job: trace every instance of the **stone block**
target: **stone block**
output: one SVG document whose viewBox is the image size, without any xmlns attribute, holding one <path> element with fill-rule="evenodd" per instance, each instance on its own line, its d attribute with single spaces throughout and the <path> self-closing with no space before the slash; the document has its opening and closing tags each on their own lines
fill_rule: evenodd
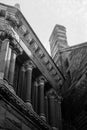
<svg viewBox="0 0 87 130">
<path fill-rule="evenodd" d="M 21 121 L 15 116 L 11 113 L 7 111 L 6 113 L 5 120 L 5 127 L 6 129 L 17 130 L 21 130 Z"/>
<path fill-rule="evenodd" d="M 0 104 L 0 128 L 3 128 L 4 129 L 5 115 L 6 111 Z"/>
<path fill-rule="evenodd" d="M 23 123 L 22 124 L 22 130 L 32 130 L 32 129 L 28 127 L 28 126 Z"/>
</svg>

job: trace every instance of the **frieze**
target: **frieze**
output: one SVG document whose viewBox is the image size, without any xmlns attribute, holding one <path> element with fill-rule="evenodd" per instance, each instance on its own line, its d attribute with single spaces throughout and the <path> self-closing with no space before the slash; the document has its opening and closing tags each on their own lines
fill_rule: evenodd
<svg viewBox="0 0 87 130">
<path fill-rule="evenodd" d="M 43 59 L 43 63 L 48 64 L 49 61 L 48 60 L 46 56 L 44 56 Z"/>
<path fill-rule="evenodd" d="M 45 55 L 44 54 L 40 48 L 38 51 L 38 57 L 41 58 Z"/>
<path fill-rule="evenodd" d="M 48 70 L 50 71 L 52 68 L 53 67 L 50 62 L 48 62 L 47 67 Z"/>
<path fill-rule="evenodd" d="M 52 68 L 51 73 L 53 76 L 57 75 L 57 73 L 54 68 L 53 70 Z"/>
<path fill-rule="evenodd" d="M 28 108 L 23 101 L 24 100 L 22 100 L 16 95 L 15 95 L 9 91 L 7 87 L 2 83 L 0 83 L 0 95 L 2 95 L 3 99 L 4 99 L 9 102 L 9 104 L 13 105 L 17 110 L 18 108 L 18 111 L 22 112 L 22 113 L 26 119 L 27 116 L 27 120 L 29 117 L 29 121 L 30 120 L 40 127 L 45 130 L 46 129 L 47 130 L 51 130 L 51 127 L 42 120 L 40 119 L 39 115 L 35 114 L 37 113 L 33 111 Z"/>
<path fill-rule="evenodd" d="M 39 47 L 35 41 L 34 42 L 34 47 L 35 53 L 37 51 Z"/>
<path fill-rule="evenodd" d="M 25 26 L 23 25 L 19 27 L 20 32 L 22 35 L 26 34 L 27 30 Z"/>
<path fill-rule="evenodd" d="M 32 38 L 30 33 L 28 31 L 24 36 L 25 40 L 29 43 L 31 42 Z"/>
</svg>

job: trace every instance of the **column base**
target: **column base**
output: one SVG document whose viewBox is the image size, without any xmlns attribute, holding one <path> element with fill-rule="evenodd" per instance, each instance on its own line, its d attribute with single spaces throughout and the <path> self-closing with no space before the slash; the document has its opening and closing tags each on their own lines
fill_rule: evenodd
<svg viewBox="0 0 87 130">
<path fill-rule="evenodd" d="M 41 119 L 43 119 L 46 123 L 46 117 L 44 115 L 40 115 Z"/>
<path fill-rule="evenodd" d="M 16 92 L 15 91 L 11 85 L 8 85 L 8 89 L 14 94 L 16 94 Z"/>
<path fill-rule="evenodd" d="M 8 84 L 7 80 L 1 80 L 0 78 L 0 83 L 5 85 L 9 90 L 10 91 L 14 94 L 16 94 L 12 86 Z"/>
<path fill-rule="evenodd" d="M 59 128 L 53 127 L 51 128 L 54 130 L 59 130 Z"/>
<path fill-rule="evenodd" d="M 0 83 L 3 84 L 8 88 L 8 82 L 6 80 L 2 79 L 0 79 Z"/>
<path fill-rule="evenodd" d="M 26 106 L 31 110 L 34 111 L 31 103 L 30 102 L 26 102 Z"/>
</svg>

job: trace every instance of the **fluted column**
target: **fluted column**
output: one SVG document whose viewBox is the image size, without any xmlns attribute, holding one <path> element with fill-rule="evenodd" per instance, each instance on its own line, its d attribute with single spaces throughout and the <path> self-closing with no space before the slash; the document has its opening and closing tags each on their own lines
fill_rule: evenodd
<svg viewBox="0 0 87 130">
<path fill-rule="evenodd" d="M 31 98 L 31 94 L 32 80 L 32 71 L 34 67 L 34 63 L 33 65 L 32 61 L 28 60 L 30 61 L 28 61 L 25 63 L 26 73 L 26 89 L 25 96 L 26 94 L 25 101 L 27 105 L 27 106 L 31 107 L 32 110 L 33 108 L 32 109 Z"/>
<path fill-rule="evenodd" d="M 55 105 L 56 107 L 55 100 L 56 96 L 54 91 L 50 91 L 48 95 L 48 101 L 49 113 L 50 119 L 49 120 L 51 127 L 52 125 L 53 130 L 58 130 L 56 124 L 56 112 Z"/>
<path fill-rule="evenodd" d="M 45 102 L 44 91 L 45 81 L 46 81 L 44 77 L 42 76 L 40 77 L 39 78 L 39 97 L 40 103 L 39 101 L 40 105 L 39 103 L 40 107 L 40 117 L 45 121 L 46 121 L 45 110 Z"/>
</svg>

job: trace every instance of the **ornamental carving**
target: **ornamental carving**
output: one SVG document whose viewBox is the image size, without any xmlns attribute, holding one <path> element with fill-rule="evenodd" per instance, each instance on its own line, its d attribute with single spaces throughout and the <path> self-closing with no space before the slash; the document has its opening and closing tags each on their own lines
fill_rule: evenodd
<svg viewBox="0 0 87 130">
<path fill-rule="evenodd" d="M 38 53 L 38 57 L 41 58 L 45 55 L 43 53 L 42 50 L 39 50 Z"/>
<path fill-rule="evenodd" d="M 24 37 L 27 42 L 30 43 L 32 40 L 31 34 L 29 32 L 27 33 L 26 33 Z"/>
<path fill-rule="evenodd" d="M 45 55 L 43 58 L 43 61 L 46 65 L 48 63 L 48 59 Z"/>
<path fill-rule="evenodd" d="M 25 26 L 23 25 L 19 27 L 20 32 L 22 35 L 26 34 L 27 30 Z"/>
</svg>

